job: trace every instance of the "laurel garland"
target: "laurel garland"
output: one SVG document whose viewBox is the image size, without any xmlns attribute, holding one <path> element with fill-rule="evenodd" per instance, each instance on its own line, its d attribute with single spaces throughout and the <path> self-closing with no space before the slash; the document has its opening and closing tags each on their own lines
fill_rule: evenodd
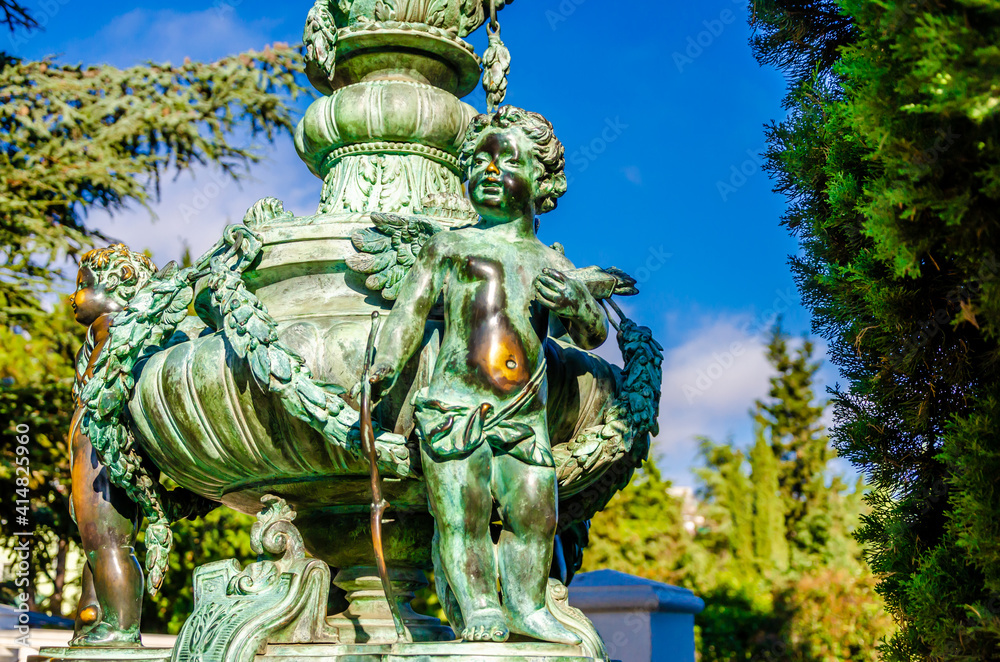
<svg viewBox="0 0 1000 662">
<path fill-rule="evenodd" d="M 138 505 L 148 521 L 145 538 L 147 550 L 146 567 L 149 578 L 148 591 L 154 596 L 163 580 L 173 536 L 169 526 L 172 514 L 167 493 L 152 475 L 135 446 L 135 441 L 125 418 L 128 403 L 134 384 L 133 369 L 140 359 L 160 347 L 187 315 L 187 308 L 193 297 L 192 284 L 196 273 L 193 268 L 178 270 L 175 263 L 170 263 L 147 283 L 123 311 L 115 316 L 106 344 L 95 360 L 93 376 L 82 389 L 81 401 L 86 408 L 82 425 L 114 484 L 124 489 L 130 499 Z"/>
<path fill-rule="evenodd" d="M 624 363 L 619 382 L 619 392 L 603 413 L 601 424 L 587 428 L 568 444 L 552 449 L 556 459 L 558 481 L 561 490 L 573 489 L 560 505 L 560 531 L 578 522 L 588 520 L 605 506 L 612 496 L 627 485 L 634 471 L 648 456 L 650 434 L 658 433 L 658 416 L 662 377 L 662 347 L 653 337 L 649 328 L 640 326 L 625 316 L 611 298 L 607 300 L 619 315 L 617 339 Z"/>
<path fill-rule="evenodd" d="M 135 384 L 134 368 L 140 360 L 160 350 L 186 316 L 195 281 L 206 275 L 213 308 L 223 316 L 223 335 L 238 357 L 246 360 L 256 382 L 264 391 L 276 393 L 287 412 L 318 430 L 325 439 L 359 458 L 363 456 L 356 426 L 359 415 L 340 398 L 337 391 L 320 386 L 311 377 L 304 360 L 278 340 L 276 323 L 261 302 L 245 287 L 241 275 L 260 255 L 263 242 L 250 228 L 287 215 L 279 201 L 266 197 L 248 210 L 243 226 L 227 226 L 222 240 L 193 266 L 182 270 L 172 262 L 151 279 L 114 319 L 107 343 L 95 361 L 93 376 L 80 394 L 86 409 L 82 423 L 112 482 L 126 491 L 148 519 L 145 537 L 149 594 L 155 595 L 163 580 L 172 543 L 171 522 L 187 514 L 193 497 L 185 491 L 166 491 L 153 476 L 137 449 L 127 418 L 128 403 Z M 416 476 L 410 451 L 400 436 L 383 432 L 377 442 L 379 461 L 385 470 L 403 478 Z"/>
</svg>

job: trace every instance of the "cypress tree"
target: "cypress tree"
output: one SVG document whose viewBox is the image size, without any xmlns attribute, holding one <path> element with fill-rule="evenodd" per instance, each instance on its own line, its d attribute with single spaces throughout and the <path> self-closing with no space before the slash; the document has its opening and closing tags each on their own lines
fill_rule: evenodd
<svg viewBox="0 0 1000 662">
<path fill-rule="evenodd" d="M 699 496 L 705 504 L 708 517 L 717 524 L 719 534 L 723 538 L 712 545 L 719 551 L 726 550 L 737 560 L 740 571 L 745 574 L 752 574 L 755 568 L 754 520 L 753 513 L 754 502 L 751 482 L 745 471 L 745 459 L 742 452 L 733 449 L 729 443 L 719 445 L 708 438 L 700 438 L 700 451 L 704 466 L 695 471 L 701 482 Z"/>
<path fill-rule="evenodd" d="M 824 403 L 815 400 L 814 380 L 821 363 L 813 359 L 815 346 L 807 337 L 793 353 L 779 323 L 772 331 L 766 357 L 776 373 L 770 380 L 768 399 L 756 403 L 755 426 L 767 432 L 772 450 L 778 459 L 778 480 L 785 515 L 786 535 L 794 550 L 799 563 L 808 563 L 807 557 L 821 554 L 829 536 L 831 509 L 837 506 L 830 501 L 841 496 L 847 486 L 836 476 L 828 487 L 828 464 L 834 455 L 822 421 Z"/>
<path fill-rule="evenodd" d="M 728 446 L 702 440 L 702 454 L 707 466 L 699 471 L 709 528 L 719 530 L 696 536 L 694 543 L 713 554 L 712 575 L 689 578 L 709 604 L 697 621 L 701 628 L 700 660 L 758 660 L 827 662 L 875 660 L 878 642 L 888 631 L 888 618 L 872 589 L 873 579 L 861 560 L 858 547 L 851 537 L 859 522 L 861 485 L 851 493 L 841 478 L 831 475 L 829 463 L 833 454 L 822 423 L 824 404 L 816 400 L 813 379 L 820 364 L 813 359 L 814 345 L 806 339 L 794 350 L 779 328 L 774 329 L 766 354 L 775 371 L 767 397 L 757 401 L 751 414 L 755 441 L 747 457 Z"/>
<path fill-rule="evenodd" d="M 771 444 L 765 439 L 765 428 L 755 421 L 755 433 L 756 441 L 750 453 L 749 460 L 752 472 L 753 508 L 753 535 L 756 561 L 763 571 L 775 571 L 782 573 L 788 569 L 789 561 L 786 527 L 786 507 L 780 491 L 779 476 L 779 462 Z"/>
<path fill-rule="evenodd" d="M 805 301 L 847 384 L 836 396 L 838 426 L 832 436 L 841 452 L 862 470 L 874 488 L 861 532 L 873 570 L 882 577 L 878 587 L 900 628 L 883 649 L 885 660 L 997 660 L 1000 641 L 1000 506 L 998 442 L 1000 376 L 997 337 L 1000 330 L 1000 282 L 996 255 L 1000 185 L 997 73 L 1000 68 L 1000 1 L 789 2 L 754 2 L 755 49 L 760 62 L 774 64 L 789 75 L 788 118 L 769 127 L 769 168 L 790 203 L 782 221 L 800 241 L 802 252 L 791 261 Z"/>
</svg>

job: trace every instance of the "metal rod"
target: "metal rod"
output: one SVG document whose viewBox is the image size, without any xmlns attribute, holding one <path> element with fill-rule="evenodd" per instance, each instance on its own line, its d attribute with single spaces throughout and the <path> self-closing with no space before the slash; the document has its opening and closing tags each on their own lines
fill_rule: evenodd
<svg viewBox="0 0 1000 662">
<path fill-rule="evenodd" d="M 385 510 L 391 505 L 385 499 L 382 492 L 382 482 L 377 463 L 378 460 L 372 421 L 372 410 L 370 372 L 374 357 L 376 340 L 381 323 L 378 311 L 373 311 L 372 316 L 372 325 L 368 340 L 362 376 L 362 383 L 360 428 L 362 447 L 369 461 L 372 498 L 370 526 L 371 525 L 373 548 L 378 572 L 394 623 L 398 641 L 413 641 L 402 620 L 399 609 L 389 577 L 385 558 L 382 535 L 382 520 Z"/>
</svg>

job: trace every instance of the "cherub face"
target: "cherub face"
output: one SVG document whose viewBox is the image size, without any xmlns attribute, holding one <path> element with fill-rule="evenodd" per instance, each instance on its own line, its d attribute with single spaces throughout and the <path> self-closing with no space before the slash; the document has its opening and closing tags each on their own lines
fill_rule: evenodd
<svg viewBox="0 0 1000 662">
<path fill-rule="evenodd" d="M 82 325 L 89 326 L 101 315 L 105 313 L 117 312 L 123 309 L 121 302 L 113 295 L 113 286 L 110 290 L 107 285 L 99 280 L 90 267 L 85 265 L 78 270 L 76 290 L 70 300 L 77 321 Z"/>
<path fill-rule="evenodd" d="M 480 138 L 476 146 L 469 173 L 469 186 L 470 198 L 477 212 L 485 218 L 506 221 L 534 215 L 534 203 L 537 192 L 536 178 L 540 175 L 540 167 L 532 153 L 532 143 L 521 130 L 515 128 L 487 130 Z"/>
</svg>

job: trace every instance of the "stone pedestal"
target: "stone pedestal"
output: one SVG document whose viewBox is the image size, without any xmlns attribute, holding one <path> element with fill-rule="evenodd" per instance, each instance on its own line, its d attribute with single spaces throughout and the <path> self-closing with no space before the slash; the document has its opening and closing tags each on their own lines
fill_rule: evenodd
<svg viewBox="0 0 1000 662">
<path fill-rule="evenodd" d="M 344 612 L 327 618 L 327 624 L 338 632 L 338 639 L 340 644 L 375 644 L 396 642 L 396 634 L 392 616 L 376 567 L 353 567 L 340 570 L 334 578 L 334 584 L 345 592 L 349 606 Z M 421 570 L 391 568 L 389 572 L 402 619 L 414 641 L 447 641 L 455 639 L 452 629 L 435 618 L 416 613 L 409 604 L 416 590 L 427 585 L 427 578 Z"/>
<path fill-rule="evenodd" d="M 694 616 L 704 608 L 704 602 L 689 590 L 652 581 L 610 570 L 601 570 L 577 575 L 569 589 L 570 603 L 584 612 L 594 625 L 604 641 L 610 658 L 628 662 L 693 662 L 695 658 L 694 629 Z"/>
<path fill-rule="evenodd" d="M 419 642 L 395 644 L 299 644 L 269 645 L 256 655 L 253 662 L 602 662 L 598 659 L 586 654 L 579 647 L 535 642 L 509 643 Z M 96 648 L 92 650 L 54 648 L 42 650 L 40 655 L 27 658 L 31 662 L 170 662 L 174 653 L 170 648 L 112 649 Z"/>
</svg>

